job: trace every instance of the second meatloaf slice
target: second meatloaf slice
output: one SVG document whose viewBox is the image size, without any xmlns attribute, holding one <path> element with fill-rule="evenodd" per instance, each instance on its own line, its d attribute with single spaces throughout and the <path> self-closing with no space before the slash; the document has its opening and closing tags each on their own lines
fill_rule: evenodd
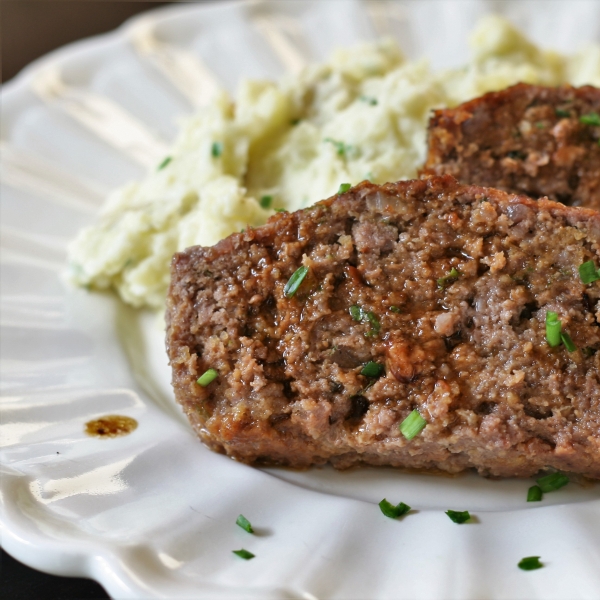
<svg viewBox="0 0 600 600">
<path fill-rule="evenodd" d="M 583 206 L 600 210 L 600 89 L 589 86 L 577 88 L 566 86 L 556 88 L 519 84 L 501 91 L 490 93 L 452 109 L 437 110 L 430 121 L 428 141 L 429 148 L 425 171 L 436 174 L 451 174 L 463 183 L 483 185 L 536 197 L 545 196 L 569 205 Z"/>
<path fill-rule="evenodd" d="M 330 462 L 338 468 L 360 463 L 457 472 L 469 468 L 497 476 L 526 476 L 548 467 L 600 477 L 600 281 L 582 282 L 578 269 L 585 262 L 589 280 L 600 266 L 600 213 L 507 194 L 497 190 L 461 185 L 448 176 L 379 186 L 367 183 L 298 213 L 275 215 L 265 226 L 235 234 L 211 248 L 194 247 L 174 256 L 167 314 L 167 338 L 175 395 L 200 438 L 211 447 L 244 462 L 302 467 Z M 398 428 L 415 409 L 426 422 L 425 428 L 409 441 Z M 545 323 L 548 313 L 567 336 L 556 348 L 548 344 Z"/>
</svg>

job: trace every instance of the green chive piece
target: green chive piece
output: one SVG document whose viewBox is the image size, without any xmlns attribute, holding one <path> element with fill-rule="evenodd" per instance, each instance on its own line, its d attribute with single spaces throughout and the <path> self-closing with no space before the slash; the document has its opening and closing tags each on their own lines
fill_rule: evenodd
<svg viewBox="0 0 600 600">
<path fill-rule="evenodd" d="M 287 209 L 283 208 L 274 208 L 275 212 L 282 213 L 286 213 L 288 212 Z"/>
<path fill-rule="evenodd" d="M 359 100 L 368 104 L 372 106 L 376 106 L 378 104 L 378 100 L 376 98 L 363 95 L 364 96 L 360 96 Z"/>
<path fill-rule="evenodd" d="M 341 194 L 346 192 L 352 188 L 350 187 L 352 187 L 350 183 L 342 183 L 339 188 L 337 194 Z"/>
<path fill-rule="evenodd" d="M 365 315 L 371 327 L 371 329 L 367 334 L 368 337 L 373 337 L 379 334 L 380 330 L 380 323 L 378 318 L 373 312 L 369 311 Z"/>
<path fill-rule="evenodd" d="M 205 387 L 207 386 L 218 377 L 218 371 L 212 368 L 206 371 L 203 375 L 198 378 L 197 382 L 200 386 Z"/>
<path fill-rule="evenodd" d="M 255 557 L 256 556 L 252 553 L 244 549 L 239 549 L 241 550 L 236 550 L 232 551 L 234 554 L 241 558 L 245 560 L 249 560 Z"/>
<path fill-rule="evenodd" d="M 545 127 L 545 123 L 543 122 L 536 122 L 535 125 L 536 128 L 540 129 L 544 129 Z"/>
<path fill-rule="evenodd" d="M 470 520 L 472 515 L 467 511 L 459 511 L 447 510 L 445 513 L 453 522 L 458 524 L 462 524 Z"/>
<path fill-rule="evenodd" d="M 579 120 L 582 124 L 594 126 L 600 126 L 600 115 L 597 113 L 592 113 L 580 116 Z"/>
<path fill-rule="evenodd" d="M 573 352 L 577 350 L 577 348 L 572 339 L 570 335 L 566 332 L 562 332 L 561 335 L 561 340 L 564 345 L 568 351 L 569 352 Z"/>
<path fill-rule="evenodd" d="M 578 269 L 581 279 L 584 284 L 588 284 L 598 280 L 600 280 L 600 270 L 596 270 L 594 262 L 591 260 L 589 260 L 580 265 Z"/>
<path fill-rule="evenodd" d="M 389 309 L 392 312 L 397 313 L 401 313 L 401 309 L 399 307 L 395 306 L 390 306 Z"/>
<path fill-rule="evenodd" d="M 565 486 L 569 483 L 569 478 L 565 475 L 561 473 L 552 473 L 537 480 L 537 483 L 541 489 L 543 493 L 548 493 L 559 489 Z"/>
<path fill-rule="evenodd" d="M 212 146 L 211 147 L 211 153 L 212 157 L 217 158 L 221 156 L 223 150 L 223 146 L 221 142 L 213 142 Z"/>
<path fill-rule="evenodd" d="M 170 156 L 166 156 L 163 161 L 158 165 L 157 169 L 158 171 L 163 169 L 172 161 L 172 157 Z"/>
<path fill-rule="evenodd" d="M 237 517 L 236 523 L 237 525 L 249 533 L 254 533 L 254 531 L 250 522 L 241 514 Z"/>
<path fill-rule="evenodd" d="M 443 290 L 450 281 L 458 278 L 461 274 L 457 269 L 453 267 L 449 273 L 443 277 L 437 279 L 437 284 L 439 289 Z"/>
<path fill-rule="evenodd" d="M 363 316 L 363 309 L 360 307 L 356 305 L 349 307 L 349 312 L 353 320 L 359 322 L 362 320 Z"/>
<path fill-rule="evenodd" d="M 347 145 L 343 142 L 335 140 L 331 138 L 325 138 L 324 141 L 333 145 L 336 149 L 338 156 L 345 157 L 348 151 L 350 150 L 351 146 Z"/>
<path fill-rule="evenodd" d="M 395 506 L 393 505 L 384 498 L 379 504 L 380 509 L 383 514 L 387 517 L 394 519 L 398 518 L 408 513 L 411 509 L 411 507 L 402 502 Z"/>
<path fill-rule="evenodd" d="M 519 568 L 526 571 L 535 570 L 543 567 L 543 565 L 540 561 L 540 556 L 532 556 L 530 557 L 526 557 L 521 560 L 518 564 Z"/>
<path fill-rule="evenodd" d="M 555 112 L 556 116 L 562 118 L 566 118 L 570 117 L 570 112 L 566 110 L 562 109 L 556 109 Z"/>
<path fill-rule="evenodd" d="M 369 322 L 371 330 L 364 334 L 368 337 L 374 337 L 378 335 L 382 326 L 376 314 L 370 311 L 366 311 L 359 306 L 355 305 L 349 308 L 350 315 L 354 321 L 361 322 Z"/>
<path fill-rule="evenodd" d="M 260 198 L 259 203 L 261 207 L 265 209 L 269 209 L 271 206 L 273 199 L 273 197 L 269 195 L 265 195 Z"/>
<path fill-rule="evenodd" d="M 308 267 L 302 266 L 295 271 L 287 283 L 284 288 L 284 295 L 289 298 L 293 297 L 299 288 L 306 276 L 308 272 Z"/>
<path fill-rule="evenodd" d="M 539 486 L 535 485 L 528 489 L 527 498 L 527 502 L 537 502 L 542 500 L 543 494 L 542 490 Z"/>
<path fill-rule="evenodd" d="M 381 376 L 385 367 L 381 364 L 376 362 L 370 361 L 364 366 L 360 372 L 360 374 L 367 377 L 376 378 Z"/>
<path fill-rule="evenodd" d="M 424 429 L 427 424 L 426 420 L 422 418 L 418 410 L 415 409 L 403 420 L 399 427 L 400 431 L 408 441 L 412 440 L 417 435 Z"/>
<path fill-rule="evenodd" d="M 546 314 L 546 337 L 548 344 L 552 347 L 556 347 L 561 344 L 561 331 L 562 325 L 560 321 L 556 312 L 548 311 Z"/>
</svg>

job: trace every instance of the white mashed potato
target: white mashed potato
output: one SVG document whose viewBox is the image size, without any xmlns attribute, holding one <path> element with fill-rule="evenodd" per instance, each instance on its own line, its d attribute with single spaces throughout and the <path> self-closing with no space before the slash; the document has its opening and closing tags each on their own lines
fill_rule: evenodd
<svg viewBox="0 0 600 600">
<path fill-rule="evenodd" d="M 472 59 L 461 69 L 433 72 L 425 61 L 407 62 L 394 42 L 386 41 L 336 51 L 328 63 L 308 67 L 301 75 L 278 82 L 248 81 L 241 83 L 235 103 L 224 93 L 186 122 L 163 167 L 149 173 L 145 180 L 127 185 L 111 194 L 97 224 L 82 231 L 70 247 L 71 280 L 98 289 L 113 287 L 130 305 L 162 307 L 169 282 L 169 263 L 173 253 L 192 245 L 211 245 L 235 231 L 264 223 L 275 208 L 297 210 L 334 194 L 342 182 L 355 184 L 366 179 L 379 183 L 414 177 L 426 155 L 426 128 L 431 109 L 454 105 L 488 92 L 520 82 L 555 85 L 565 82 L 600 86 L 600 46 L 589 46 L 570 58 L 537 48 L 502 18 L 489 16 L 478 25 L 471 38 Z"/>
</svg>

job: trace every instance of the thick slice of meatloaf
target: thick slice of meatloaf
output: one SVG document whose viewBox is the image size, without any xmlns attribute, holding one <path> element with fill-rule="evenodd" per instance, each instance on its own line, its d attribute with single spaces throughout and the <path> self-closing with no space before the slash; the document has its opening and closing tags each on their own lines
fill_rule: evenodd
<svg viewBox="0 0 600 600">
<path fill-rule="evenodd" d="M 492 476 L 526 476 L 548 467 L 600 477 L 600 281 L 583 284 L 577 268 L 590 260 L 600 267 L 600 213 L 474 186 L 464 186 L 447 176 L 377 186 L 367 182 L 303 211 L 274 215 L 265 226 L 233 235 L 210 248 L 194 247 L 174 256 L 167 312 L 167 345 L 172 367 L 175 395 L 201 439 L 212 448 L 244 462 L 304 467 L 329 461 L 340 469 L 358 463 L 457 472 L 471 467 Z M 555 312 L 578 349 L 550 347 L 546 339 L 546 312 Z M 398 427 L 415 408 L 428 425 L 409 442 Z M 294 296 L 286 296 L 285 285 L 301 265 L 309 270 Z M 384 366 L 380 377 L 364 375 L 362 369 L 370 361 Z M 218 370 L 218 377 L 203 388 L 196 380 L 209 369 Z M 366 374 L 377 375 L 377 367 L 370 364 Z"/>
<path fill-rule="evenodd" d="M 424 172 L 436 174 L 451 174 L 463 183 L 495 187 L 510 192 L 526 194 L 536 198 L 542 195 L 569 205 L 583 206 L 600 210 L 600 89 L 589 86 L 577 88 L 566 86 L 554 88 L 519 84 L 499 92 L 490 93 L 452 109 L 436 111 L 429 124 L 429 150 Z"/>
</svg>

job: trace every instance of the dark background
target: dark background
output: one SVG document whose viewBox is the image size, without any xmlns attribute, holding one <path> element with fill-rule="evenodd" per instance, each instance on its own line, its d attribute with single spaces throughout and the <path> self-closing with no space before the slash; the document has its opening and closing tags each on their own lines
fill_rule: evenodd
<svg viewBox="0 0 600 600">
<path fill-rule="evenodd" d="M 1 42 L 2 82 L 9 80 L 30 62 L 52 50 L 75 40 L 109 31 L 117 27 L 127 19 L 140 12 L 163 5 L 173 3 L 161 1 L 109 0 L 0 0 L 0 38 Z"/>
<path fill-rule="evenodd" d="M 129 0 L 0 0 L 0 31 L 1 81 L 5 82 L 15 76 L 28 63 L 52 50 L 70 42 L 86 37 L 110 31 L 135 14 L 170 2 L 133 1 Z M 3 597 L 12 600 L 93 600 L 109 598 L 100 585 L 90 580 L 56 577 L 32 570 L 18 562 L 3 551 L 0 560 L 0 587 Z"/>
</svg>

